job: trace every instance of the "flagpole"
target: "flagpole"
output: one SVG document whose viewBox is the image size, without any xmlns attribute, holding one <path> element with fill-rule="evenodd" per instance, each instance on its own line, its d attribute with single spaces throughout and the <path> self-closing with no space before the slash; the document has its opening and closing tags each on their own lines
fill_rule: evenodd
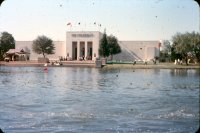
<svg viewBox="0 0 200 133">
<path fill-rule="evenodd" d="M 69 30 L 71 31 L 72 25 L 70 21 L 69 23 L 68 21 L 67 26 L 70 26 Z"/>
<path fill-rule="evenodd" d="M 96 22 L 94 22 L 95 28 L 95 32 L 97 30 L 96 27 Z"/>
<path fill-rule="evenodd" d="M 98 29 L 100 33 L 101 28 L 101 24 L 98 24 Z"/>
</svg>

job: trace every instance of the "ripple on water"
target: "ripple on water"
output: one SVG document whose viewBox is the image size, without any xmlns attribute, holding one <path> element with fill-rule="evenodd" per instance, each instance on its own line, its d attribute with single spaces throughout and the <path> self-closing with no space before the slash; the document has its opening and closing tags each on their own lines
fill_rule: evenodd
<svg viewBox="0 0 200 133">
<path fill-rule="evenodd" d="M 193 132 L 198 125 L 199 112 L 199 90 L 197 89 L 199 84 L 199 75 L 192 71 L 187 71 L 188 74 L 175 74 L 168 69 L 152 70 L 136 69 L 133 74 L 132 70 L 108 71 L 110 70 L 103 71 L 98 69 L 84 68 L 72 68 L 68 67 L 60 68 L 53 68 L 49 69 L 48 73 L 44 73 L 40 67 L 35 68 L 1 67 L 0 78 L 0 118 L 1 128 L 6 132 L 82 132 L 96 132 L 100 133 L 109 132 L 153 132 L 157 133 L 164 132 Z"/>
</svg>

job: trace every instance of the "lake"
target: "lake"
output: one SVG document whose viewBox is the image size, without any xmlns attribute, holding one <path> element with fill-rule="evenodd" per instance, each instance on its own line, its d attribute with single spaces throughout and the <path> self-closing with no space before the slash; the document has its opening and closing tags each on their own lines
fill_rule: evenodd
<svg viewBox="0 0 200 133">
<path fill-rule="evenodd" d="M 63 132 L 76 133 L 133 133 L 138 132 L 147 133 L 151 132 L 156 133 L 168 132 L 169 133 L 193 133 L 199 128 L 199 69 L 108 69 L 110 70 L 91 68 L 67 67 L 49 67 L 48 71 L 44 71 L 42 67 L 6 67 L 0 66 L 0 128 L 7 133 L 21 133 L 50 132 L 61 133 Z"/>
</svg>

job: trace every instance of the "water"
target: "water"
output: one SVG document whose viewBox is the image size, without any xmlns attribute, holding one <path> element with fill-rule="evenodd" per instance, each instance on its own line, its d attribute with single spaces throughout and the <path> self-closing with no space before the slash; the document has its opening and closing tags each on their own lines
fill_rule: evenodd
<svg viewBox="0 0 200 133">
<path fill-rule="evenodd" d="M 85 68 L 61 67 L 49 68 L 48 72 L 44 71 L 42 67 L 0 67 L 0 128 L 7 133 L 25 133 L 46 132 L 65 133 L 63 132 L 78 133 L 127 133 L 136 132 L 148 133 L 152 132 L 159 133 L 165 132 L 172 133 L 193 133 L 199 128 L 199 69 L 124 69 L 106 70 L 91 68 Z"/>
</svg>

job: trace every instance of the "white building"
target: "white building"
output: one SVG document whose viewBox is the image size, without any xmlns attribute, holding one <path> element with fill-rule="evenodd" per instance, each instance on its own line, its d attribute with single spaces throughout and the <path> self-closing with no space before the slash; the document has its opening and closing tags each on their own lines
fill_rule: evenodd
<svg viewBox="0 0 200 133">
<path fill-rule="evenodd" d="M 45 55 L 51 60 L 59 60 L 60 57 L 66 58 L 72 60 L 78 60 L 82 59 L 87 60 L 91 60 L 95 61 L 99 57 L 99 53 L 98 48 L 99 50 L 100 41 L 103 36 L 104 35 L 100 32 L 96 31 L 71 31 L 66 33 L 66 41 L 53 41 L 53 42 L 55 46 L 55 54 L 49 55 Z M 159 45 L 160 41 L 119 41 L 119 45 L 121 46 L 122 52 L 118 54 L 113 57 L 114 60 L 137 61 L 150 60 L 156 57 L 159 57 L 159 53 L 160 49 Z M 16 49 L 22 49 L 30 53 L 30 60 L 37 60 L 38 58 L 43 56 L 37 54 L 32 51 L 32 41 L 16 41 Z"/>
<path fill-rule="evenodd" d="M 66 37 L 66 47 L 67 57 L 71 57 L 72 60 L 80 60 L 78 59 L 83 58 L 87 60 L 96 60 L 96 58 L 99 58 L 99 51 L 98 51 L 100 43 L 100 39 L 102 38 L 103 34 L 97 31 L 77 31 L 75 32 L 67 32 Z"/>
<path fill-rule="evenodd" d="M 160 52 L 159 45 L 159 41 L 119 41 L 119 44 L 122 50 L 122 52 L 118 54 L 113 56 L 114 61 L 115 60 L 130 61 L 145 61 L 143 60 L 151 61 L 149 60 L 156 58 L 154 57 L 159 57 L 159 50 Z"/>
<path fill-rule="evenodd" d="M 32 50 L 32 47 L 33 41 L 16 41 L 15 44 L 15 48 L 17 49 L 21 49 L 25 50 L 25 51 L 30 53 L 30 60 L 38 60 L 38 57 L 43 57 L 43 56 L 41 53 L 40 55 L 36 53 L 35 54 Z M 47 57 L 51 60 L 59 60 L 60 57 L 66 57 L 66 45 L 64 41 L 53 41 L 53 42 L 55 46 L 55 54 L 50 55 L 46 55 L 46 57 Z"/>
</svg>

